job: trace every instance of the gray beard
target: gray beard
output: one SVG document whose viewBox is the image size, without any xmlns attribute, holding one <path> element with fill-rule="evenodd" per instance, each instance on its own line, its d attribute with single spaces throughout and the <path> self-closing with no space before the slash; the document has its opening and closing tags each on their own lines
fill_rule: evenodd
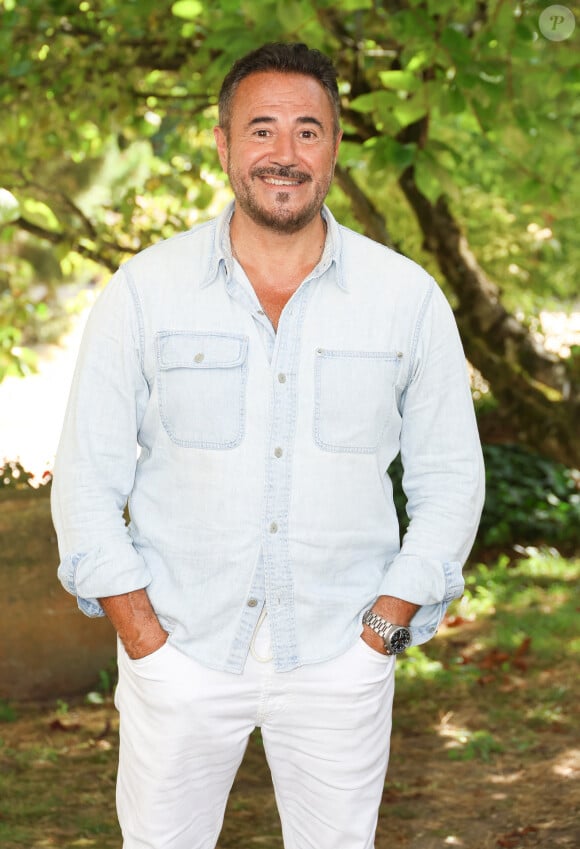
<svg viewBox="0 0 580 849">
<path fill-rule="evenodd" d="M 237 205 L 258 225 L 274 232 L 289 235 L 298 232 L 313 221 L 320 214 L 330 183 L 331 177 L 324 192 L 318 192 L 307 206 L 295 212 L 291 212 L 283 207 L 288 204 L 291 196 L 289 192 L 280 190 L 276 195 L 276 208 L 272 211 L 264 208 L 255 199 L 250 184 L 240 180 L 228 170 L 228 174 L 235 196 Z M 299 177 L 305 179 L 310 179 L 307 175 L 284 168 L 264 168 L 253 171 L 251 177 L 270 176 L 283 178 Z"/>
<path fill-rule="evenodd" d="M 276 195 L 276 200 L 279 205 L 277 209 L 273 211 L 265 209 L 255 202 L 253 198 L 236 196 L 236 202 L 243 211 L 257 224 L 277 233 L 292 234 L 298 232 L 314 220 L 321 210 L 322 204 L 317 199 L 303 209 L 293 213 L 284 210 L 284 205 L 288 203 L 290 196 L 288 192 L 281 192 Z"/>
</svg>

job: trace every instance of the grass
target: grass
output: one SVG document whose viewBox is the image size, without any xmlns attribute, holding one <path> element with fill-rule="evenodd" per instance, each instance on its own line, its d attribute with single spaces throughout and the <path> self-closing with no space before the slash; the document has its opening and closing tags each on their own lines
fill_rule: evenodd
<svg viewBox="0 0 580 849">
<path fill-rule="evenodd" d="M 579 842 L 573 811 L 580 800 L 573 778 L 579 767 L 576 758 L 580 685 L 575 666 L 579 645 L 577 587 L 580 559 L 564 559 L 552 550 L 527 549 L 500 556 L 493 564 L 477 563 L 468 569 L 466 597 L 453 605 L 437 638 L 423 647 L 413 648 L 398 666 L 391 763 L 384 793 L 375 848 L 440 849 L 450 845 L 473 849 L 548 847 L 575 847 Z M 70 703 L 56 698 L 51 705 L 0 704 L 0 846 L 4 849 L 119 849 L 120 839 L 113 809 L 116 760 L 116 715 L 109 694 L 99 703 Z M 259 733 L 255 733 L 233 789 L 218 849 L 250 849 L 255 846 L 282 847 L 280 829 Z"/>
</svg>

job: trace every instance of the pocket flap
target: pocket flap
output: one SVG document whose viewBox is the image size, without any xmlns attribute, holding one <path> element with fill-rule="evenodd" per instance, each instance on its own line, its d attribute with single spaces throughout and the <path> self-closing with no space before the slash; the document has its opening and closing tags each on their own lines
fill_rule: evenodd
<svg viewBox="0 0 580 849">
<path fill-rule="evenodd" d="M 246 360 L 248 340 L 246 336 L 231 334 L 223 334 L 207 332 L 166 331 L 158 333 L 157 338 L 158 358 L 161 369 L 182 368 L 202 369 L 211 368 L 226 368 L 240 366 Z"/>
</svg>

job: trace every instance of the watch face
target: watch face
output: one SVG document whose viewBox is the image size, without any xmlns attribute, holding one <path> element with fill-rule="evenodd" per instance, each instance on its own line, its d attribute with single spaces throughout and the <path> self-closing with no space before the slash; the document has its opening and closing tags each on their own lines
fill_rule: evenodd
<svg viewBox="0 0 580 849">
<path fill-rule="evenodd" d="M 393 654 L 398 654 L 404 652 L 411 642 L 411 633 L 406 627 L 401 627 L 395 630 L 394 630 L 389 639 L 390 649 Z"/>
</svg>

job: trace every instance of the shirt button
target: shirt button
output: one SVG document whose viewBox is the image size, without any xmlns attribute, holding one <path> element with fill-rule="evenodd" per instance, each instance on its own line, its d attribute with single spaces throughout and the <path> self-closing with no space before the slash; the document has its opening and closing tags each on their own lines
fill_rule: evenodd
<svg viewBox="0 0 580 849">
<path fill-rule="evenodd" d="M 276 522 L 272 522 L 269 527 L 270 533 L 274 534 L 278 532 L 278 525 Z"/>
<path fill-rule="evenodd" d="M 250 598 L 247 602 L 247 606 L 251 608 L 252 608 L 256 607 L 258 603 L 257 599 L 253 598 Z"/>
<path fill-rule="evenodd" d="M 281 458 L 283 455 L 283 449 L 280 447 L 276 447 L 274 451 L 274 456 L 277 458 Z"/>
<path fill-rule="evenodd" d="M 204 358 L 204 354 L 203 353 L 199 353 L 195 355 L 194 360 L 196 363 L 200 363 L 203 362 Z"/>
<path fill-rule="evenodd" d="M 278 382 L 282 384 L 286 382 L 286 375 L 283 373 L 279 373 L 278 376 Z"/>
</svg>

